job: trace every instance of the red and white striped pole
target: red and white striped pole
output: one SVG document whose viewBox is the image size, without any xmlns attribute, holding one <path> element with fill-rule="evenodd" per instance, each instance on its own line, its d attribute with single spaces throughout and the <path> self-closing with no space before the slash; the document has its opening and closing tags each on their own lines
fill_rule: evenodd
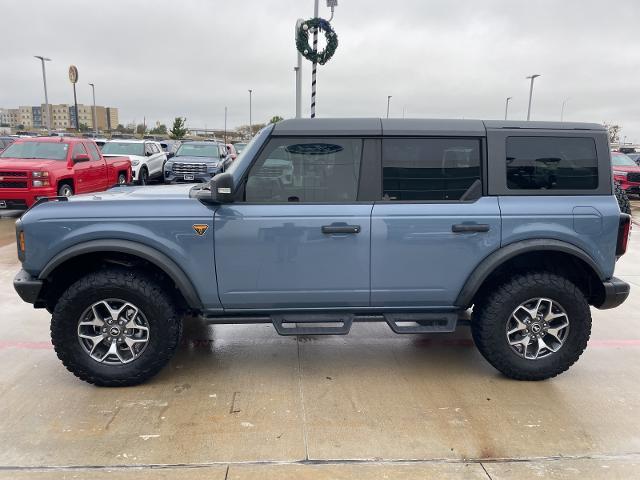
<svg viewBox="0 0 640 480">
<path fill-rule="evenodd" d="M 317 62 L 314 61 L 312 67 L 312 74 L 311 97 L 311 118 L 315 118 L 316 100 L 316 88 L 317 80 L 316 82 L 317 70 Z M 314 28 L 313 37 L 313 48 L 314 54 L 317 54 L 318 48 L 318 28 Z M 314 18 L 318 18 L 319 12 L 319 0 L 315 0 L 314 7 Z"/>
</svg>

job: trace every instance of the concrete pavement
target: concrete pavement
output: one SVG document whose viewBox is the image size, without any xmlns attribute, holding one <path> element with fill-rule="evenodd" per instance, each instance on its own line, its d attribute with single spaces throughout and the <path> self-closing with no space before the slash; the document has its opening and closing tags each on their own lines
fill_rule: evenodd
<svg viewBox="0 0 640 480">
<path fill-rule="evenodd" d="M 640 463 L 640 393 L 638 367 L 640 352 L 640 237 L 633 237 L 630 251 L 619 263 L 616 274 L 634 285 L 630 299 L 615 311 L 593 311 L 594 327 L 590 347 L 570 371 L 548 382 L 517 382 L 504 378 L 488 365 L 472 345 L 468 329 L 462 327 L 455 334 L 395 336 L 384 324 L 356 324 L 348 337 L 278 337 L 271 325 L 211 326 L 195 320 L 187 322 L 182 348 L 166 369 L 144 386 L 115 389 L 96 388 L 79 381 L 64 369 L 49 344 L 48 314 L 22 303 L 10 285 L 17 268 L 12 220 L 1 219 L 0 228 L 0 268 L 0 456 L 0 479 L 126 478 L 263 479 L 446 478 L 634 478 Z"/>
</svg>

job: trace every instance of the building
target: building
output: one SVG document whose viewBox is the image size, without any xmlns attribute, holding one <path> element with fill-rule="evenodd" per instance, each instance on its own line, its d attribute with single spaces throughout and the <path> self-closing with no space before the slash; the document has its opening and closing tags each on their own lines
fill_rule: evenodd
<svg viewBox="0 0 640 480">
<path fill-rule="evenodd" d="M 20 125 L 25 129 L 47 129 L 47 117 L 51 118 L 50 123 L 51 129 L 56 130 L 75 129 L 75 107 L 67 104 L 49 104 L 49 111 L 44 104 L 38 106 L 21 106 L 16 109 L 0 108 L 0 124 L 15 128 Z M 119 122 L 118 109 L 113 107 L 96 106 L 96 122 L 99 131 L 115 130 Z M 86 126 L 89 130 L 94 130 L 93 105 L 78 104 L 79 123 Z"/>
<path fill-rule="evenodd" d="M 18 121 L 18 125 L 22 125 L 22 128 L 29 129 L 33 128 L 33 124 L 32 107 L 30 106 L 21 106 L 18 108 L 19 116 Z"/>
</svg>

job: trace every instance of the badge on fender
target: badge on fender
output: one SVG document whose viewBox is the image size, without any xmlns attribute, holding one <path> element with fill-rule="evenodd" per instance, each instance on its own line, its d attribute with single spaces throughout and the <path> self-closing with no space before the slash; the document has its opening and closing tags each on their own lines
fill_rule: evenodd
<svg viewBox="0 0 640 480">
<path fill-rule="evenodd" d="M 205 234 L 208 229 L 208 225 L 206 224 L 194 224 L 193 227 L 194 230 L 198 236 L 201 236 Z"/>
</svg>

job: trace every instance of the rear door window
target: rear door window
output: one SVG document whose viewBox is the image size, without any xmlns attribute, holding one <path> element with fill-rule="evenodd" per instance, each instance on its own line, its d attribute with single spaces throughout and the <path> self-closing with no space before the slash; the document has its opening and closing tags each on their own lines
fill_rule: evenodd
<svg viewBox="0 0 640 480">
<path fill-rule="evenodd" d="M 480 181 L 480 140 L 471 138 L 425 138 L 415 139 L 397 138 L 399 139 L 383 139 L 382 165 L 383 169 L 383 200 L 390 201 L 458 201 L 473 184 Z"/>
<path fill-rule="evenodd" d="M 506 142 L 506 160 L 507 188 L 513 190 L 591 190 L 598 188 L 598 162 L 595 142 L 592 138 L 570 137 L 550 137 L 536 136 L 534 137 L 507 137 Z"/>
</svg>

